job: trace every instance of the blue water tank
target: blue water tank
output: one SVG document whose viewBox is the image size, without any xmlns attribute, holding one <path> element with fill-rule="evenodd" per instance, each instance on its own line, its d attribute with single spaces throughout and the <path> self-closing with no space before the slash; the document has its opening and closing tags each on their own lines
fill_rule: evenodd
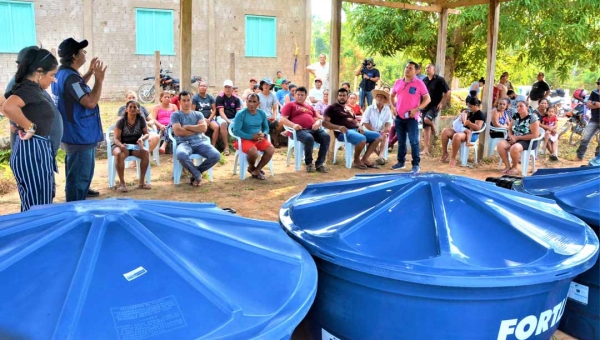
<svg viewBox="0 0 600 340">
<path fill-rule="evenodd" d="M 0 216 L 0 339 L 148 340 L 169 339 L 289 339 L 293 331 L 307 313 L 316 293 L 317 270 L 310 254 L 288 237 L 277 224 L 238 217 L 209 204 L 152 201 L 104 200 L 51 205 L 23 213 Z"/>
<path fill-rule="evenodd" d="M 559 171 L 554 170 L 549 172 L 539 170 L 533 176 L 524 178 L 521 183 L 515 189 L 533 194 L 554 199 L 560 207 L 583 220 L 590 225 L 597 235 L 599 235 L 600 223 L 600 167 L 580 167 L 563 169 Z M 583 340 L 600 339 L 600 261 L 596 262 L 592 268 L 576 277 L 571 284 L 567 306 L 559 328 L 569 334 Z"/>
<path fill-rule="evenodd" d="M 598 238 L 585 223 L 559 208 L 553 201 L 499 188 L 489 183 L 456 176 L 429 173 L 414 175 L 405 174 L 360 176 L 344 181 L 308 185 L 304 191 L 286 202 L 280 210 L 280 222 L 285 230 L 315 257 L 319 274 L 319 285 L 316 299 L 307 318 L 312 336 L 325 339 L 361 340 L 366 339 L 461 339 L 543 339 L 548 340 L 557 328 L 565 306 L 570 283 L 575 276 L 591 267 L 598 257 Z"/>
</svg>

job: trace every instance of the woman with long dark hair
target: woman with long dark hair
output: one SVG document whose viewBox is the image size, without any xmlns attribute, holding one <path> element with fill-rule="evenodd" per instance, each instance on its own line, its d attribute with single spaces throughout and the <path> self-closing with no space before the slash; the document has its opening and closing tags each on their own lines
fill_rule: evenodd
<svg viewBox="0 0 600 340">
<path fill-rule="evenodd" d="M 51 142 L 49 138 L 52 122 L 54 118 L 53 103 L 43 92 L 55 81 L 55 75 L 57 71 L 58 61 L 47 49 L 29 50 L 19 65 L 15 78 L 15 85 L 10 96 L 3 105 L 3 110 L 8 118 L 17 124 L 19 137 L 15 141 L 10 160 L 10 166 L 16 180 L 21 201 L 21 211 L 27 211 L 32 206 L 52 203 L 53 197 L 53 183 L 54 173 L 57 169 Z"/>
</svg>

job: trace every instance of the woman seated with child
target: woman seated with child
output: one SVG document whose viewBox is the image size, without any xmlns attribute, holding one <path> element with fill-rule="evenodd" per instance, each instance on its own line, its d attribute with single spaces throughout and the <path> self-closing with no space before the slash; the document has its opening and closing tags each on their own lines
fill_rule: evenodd
<svg viewBox="0 0 600 340">
<path fill-rule="evenodd" d="M 447 149 L 448 141 L 452 140 L 452 153 L 449 161 L 451 166 L 456 166 L 456 156 L 460 148 L 461 142 L 466 142 L 466 146 L 471 146 L 473 142 L 477 141 L 478 135 L 471 132 L 481 130 L 485 121 L 485 117 L 483 113 L 480 109 L 481 102 L 477 98 L 471 97 L 468 104 L 469 108 L 469 111 L 463 110 L 454 121 L 452 128 L 447 128 L 442 131 L 442 153 L 441 162 L 447 162 L 449 154 Z"/>
</svg>

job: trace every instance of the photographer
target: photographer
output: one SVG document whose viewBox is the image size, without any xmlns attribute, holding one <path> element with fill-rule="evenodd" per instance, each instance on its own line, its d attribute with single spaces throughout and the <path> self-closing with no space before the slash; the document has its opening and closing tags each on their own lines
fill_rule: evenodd
<svg viewBox="0 0 600 340">
<path fill-rule="evenodd" d="M 356 72 L 356 76 L 362 75 L 362 79 L 359 88 L 359 104 L 362 110 L 365 108 L 365 97 L 367 101 L 367 106 L 371 106 L 373 97 L 371 92 L 375 87 L 380 78 L 380 74 L 379 70 L 375 68 L 375 64 L 372 58 L 366 58 Z"/>
</svg>

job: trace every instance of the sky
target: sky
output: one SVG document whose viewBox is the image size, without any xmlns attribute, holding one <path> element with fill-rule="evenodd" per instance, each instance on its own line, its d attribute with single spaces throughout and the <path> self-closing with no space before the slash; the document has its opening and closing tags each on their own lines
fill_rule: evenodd
<svg viewBox="0 0 600 340">
<path fill-rule="evenodd" d="M 312 14 L 315 15 L 320 16 L 322 20 L 330 21 L 331 17 L 331 1 L 317 0 L 311 0 L 311 4 Z"/>
</svg>

